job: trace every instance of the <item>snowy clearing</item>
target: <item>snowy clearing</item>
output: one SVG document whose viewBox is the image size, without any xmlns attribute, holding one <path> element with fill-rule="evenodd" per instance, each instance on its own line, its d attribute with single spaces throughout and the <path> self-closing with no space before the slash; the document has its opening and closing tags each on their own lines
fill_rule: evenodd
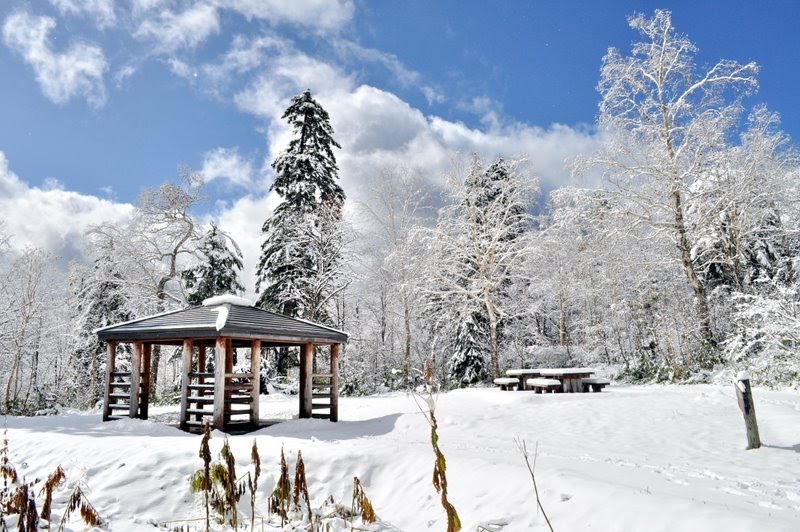
<svg viewBox="0 0 800 532">
<path fill-rule="evenodd" d="M 664 530 L 787 531 L 800 529 L 800 393 L 755 389 L 754 396 L 764 448 L 747 452 L 743 421 L 736 404 L 733 387 L 699 385 L 662 387 L 616 386 L 600 394 L 541 394 L 470 388 L 441 394 L 436 402 L 441 447 L 447 459 L 450 500 L 458 510 L 465 531 L 490 523 L 506 523 L 502 531 L 546 530 L 544 519 L 537 514 L 531 479 L 513 438 L 524 439 L 532 452 L 538 441 L 537 481 L 545 509 L 556 531 L 593 530 Z M 353 476 L 359 477 L 381 520 L 405 531 L 445 530 L 445 514 L 430 482 L 433 463 L 429 427 L 411 395 L 399 394 L 341 399 L 340 422 L 293 419 L 250 434 L 229 437 L 240 474 L 247 469 L 253 437 L 257 440 L 264 472 L 259 487 L 259 512 L 266 513 L 266 497 L 276 484 L 280 448 L 284 446 L 292 475 L 297 451 L 303 451 L 312 503 L 317 508 L 330 495 L 349 508 Z M 29 479 L 43 479 L 60 463 L 66 470 L 71 483 L 82 478 L 89 498 L 102 515 L 108 530 L 141 530 L 144 525 L 201 517 L 201 507 L 189 488 L 188 476 L 202 465 L 197 453 L 201 439 L 166 424 L 177 422 L 178 407 L 152 408 L 151 421 L 121 420 L 102 424 L 99 412 L 76 412 L 36 418 L 7 417 L 10 462 Z M 261 418 L 291 418 L 297 412 L 297 396 L 262 396 Z M 223 433 L 214 432 L 210 447 L 216 459 L 223 440 Z M 59 490 L 54 513 L 60 513 L 69 490 Z"/>
</svg>

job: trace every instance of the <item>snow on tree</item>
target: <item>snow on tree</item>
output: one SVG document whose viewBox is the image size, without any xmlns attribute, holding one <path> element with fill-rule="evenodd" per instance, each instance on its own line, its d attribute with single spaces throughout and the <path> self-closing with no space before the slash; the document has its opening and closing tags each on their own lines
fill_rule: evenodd
<svg viewBox="0 0 800 532">
<path fill-rule="evenodd" d="M 460 385 L 470 385 L 486 379 L 488 373 L 487 369 L 487 347 L 489 343 L 488 329 L 484 315 L 483 308 L 473 312 L 463 312 L 457 325 L 453 342 L 453 353 L 448 362 L 450 378 Z"/>
<path fill-rule="evenodd" d="M 185 305 L 181 274 L 185 266 L 196 258 L 198 244 L 202 236 L 199 226 L 191 214 L 190 210 L 202 201 L 201 190 L 205 183 L 201 174 L 191 172 L 189 168 L 180 168 L 180 183 L 166 182 L 156 189 L 144 189 L 137 204 L 133 219 L 129 224 L 102 224 L 90 230 L 90 237 L 94 239 L 98 246 L 114 249 L 114 261 L 124 280 L 125 289 L 137 318 Z M 158 392 L 160 382 L 161 348 L 155 344 L 152 354 L 151 365 L 151 401 Z"/>
<path fill-rule="evenodd" d="M 792 208 L 786 201 L 793 196 L 788 178 L 798 163 L 797 153 L 791 147 L 788 137 L 777 129 L 778 116 L 759 105 L 750 116 L 749 127 L 742 135 L 742 142 L 721 154 L 711 169 L 697 180 L 692 189 L 692 198 L 687 217 L 698 237 L 691 251 L 692 258 L 706 284 L 712 289 L 724 288 L 725 296 L 732 290 L 747 293 L 755 291 L 766 282 L 776 278 L 785 282 L 792 279 L 791 260 L 798 250 L 792 248 L 792 223 L 782 211 Z"/>
<path fill-rule="evenodd" d="M 337 183 L 338 169 L 332 148 L 342 148 L 334 139 L 329 115 L 307 90 L 294 97 L 282 117 L 291 125 L 294 135 L 288 146 L 271 164 L 277 175 L 270 189 L 278 194 L 282 200 L 262 226 L 263 241 L 261 254 L 256 271 L 256 292 L 260 294 L 256 304 L 261 308 L 332 325 L 329 307 L 346 285 L 341 274 L 341 255 L 345 242 L 341 221 L 345 193 Z M 285 373 L 288 363 L 288 352 L 284 349 L 279 353 L 277 366 L 279 373 Z"/>
<path fill-rule="evenodd" d="M 181 272 L 181 276 L 187 291 L 187 302 L 194 306 L 200 305 L 207 298 L 228 293 L 238 295 L 244 293 L 244 288 L 239 279 L 242 266 L 242 252 L 234 240 L 212 223 L 210 229 L 200 240 L 197 252 L 200 258 L 200 263 Z"/>
<path fill-rule="evenodd" d="M 26 249 L 11 260 L 0 276 L 0 383 L 2 387 L 2 400 L 0 404 L 0 413 L 27 414 L 44 407 L 47 398 L 53 396 L 60 378 L 61 362 L 65 323 L 61 317 L 65 311 L 63 294 L 58 283 L 54 257 L 46 252 L 36 249 Z"/>
<path fill-rule="evenodd" d="M 94 331 L 99 328 L 133 319 L 130 303 L 125 292 L 125 282 L 114 261 L 113 248 L 97 249 L 97 256 L 92 267 L 75 264 L 72 269 L 71 283 L 72 289 L 74 338 L 69 360 L 72 370 L 70 386 L 72 395 L 70 403 L 90 407 L 103 397 L 103 387 L 107 352 L 105 344 L 101 342 Z"/>
<path fill-rule="evenodd" d="M 414 368 L 421 368 L 423 360 L 419 353 L 428 354 L 424 341 L 420 323 L 423 304 L 422 290 L 427 269 L 430 263 L 424 246 L 420 244 L 421 226 L 435 222 L 435 212 L 429 204 L 431 196 L 427 182 L 403 167 L 393 167 L 384 169 L 365 185 L 366 190 L 357 206 L 361 229 L 359 255 L 353 266 L 355 279 L 350 307 L 358 310 L 359 315 L 347 325 L 357 328 L 348 349 L 348 359 L 359 358 L 375 381 L 393 385 L 412 385 Z"/>
<path fill-rule="evenodd" d="M 477 328 L 485 326 L 487 365 L 490 374 L 495 378 L 499 373 L 501 321 L 513 314 L 514 302 L 507 297 L 507 288 L 520 277 L 520 263 L 529 250 L 523 234 L 530 221 L 526 211 L 536 185 L 534 178 L 525 179 L 517 170 L 517 163 L 505 161 L 501 158 L 487 168 L 477 156 L 472 159 L 465 181 L 456 185 L 454 194 L 458 204 L 443 211 L 432 244 L 437 250 L 437 263 L 434 269 L 433 283 L 428 291 L 433 307 L 440 309 L 453 318 L 450 326 L 461 333 L 463 338 L 478 338 Z M 476 353 L 470 341 L 454 342 L 454 347 L 467 350 L 463 352 L 454 352 L 451 358 L 476 361 Z M 459 382 L 464 375 L 452 375 Z M 476 320 L 473 315 L 479 311 L 481 318 Z M 472 374 L 478 374 L 481 370 L 477 366 Z M 470 320 L 475 324 L 468 326 L 463 323 Z"/>
<path fill-rule="evenodd" d="M 315 272 L 318 281 L 330 275 L 330 271 L 320 271 L 317 267 L 334 268 L 338 266 L 335 256 L 321 261 L 313 256 L 312 243 L 308 237 L 315 232 L 332 230 L 340 218 L 345 195 L 338 183 L 338 169 L 332 149 L 341 147 L 334 139 L 328 113 L 312 97 L 309 90 L 294 97 L 282 117 L 292 126 L 294 135 L 286 150 L 280 153 L 272 165 L 277 175 L 270 189 L 283 199 L 261 228 L 264 238 L 261 256 L 257 268 L 256 290 L 260 295 L 257 306 L 292 316 L 299 316 L 313 319 L 309 312 L 318 314 L 322 310 L 309 299 L 326 298 L 332 290 L 328 286 L 309 288 L 310 272 Z M 315 226 L 310 235 L 307 229 L 309 225 Z"/>
<path fill-rule="evenodd" d="M 630 57 L 611 47 L 603 60 L 598 88 L 601 95 L 599 125 L 609 136 L 605 152 L 589 161 L 603 169 L 605 178 L 626 197 L 628 212 L 640 223 L 649 225 L 655 231 L 667 231 L 675 246 L 676 255 L 695 300 L 699 335 L 708 347 L 716 344 L 706 287 L 691 256 L 694 241 L 686 221 L 686 203 L 692 184 L 707 171 L 713 154 L 725 149 L 730 133 L 737 124 L 741 111 L 741 98 L 756 89 L 758 68 L 755 63 L 742 64 L 729 60 L 721 61 L 706 71 L 698 73 L 694 60 L 697 49 L 689 39 L 675 31 L 669 11 L 656 10 L 651 19 L 639 14 L 629 18 L 629 25 L 641 34 L 642 41 L 634 44 Z"/>
</svg>

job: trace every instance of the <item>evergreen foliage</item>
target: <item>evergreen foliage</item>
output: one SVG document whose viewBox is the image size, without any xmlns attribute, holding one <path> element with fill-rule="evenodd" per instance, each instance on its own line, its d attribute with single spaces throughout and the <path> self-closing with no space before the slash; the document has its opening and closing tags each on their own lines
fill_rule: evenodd
<svg viewBox="0 0 800 532">
<path fill-rule="evenodd" d="M 110 249 L 105 249 L 95 261 L 92 269 L 74 274 L 72 282 L 75 304 L 75 339 L 70 359 L 74 373 L 74 387 L 77 402 L 86 406 L 92 406 L 102 398 L 106 357 L 106 344 L 100 341 L 94 331 L 99 328 L 114 324 L 131 320 L 133 316 L 125 293 L 123 276 L 117 269 Z"/>
<path fill-rule="evenodd" d="M 182 272 L 181 277 L 188 292 L 187 301 L 192 306 L 201 305 L 203 300 L 211 297 L 228 293 L 238 295 L 244 292 L 244 288 L 239 279 L 239 274 L 242 268 L 242 253 L 235 241 L 228 235 L 219 230 L 214 223 L 208 233 L 203 236 L 199 245 L 199 252 L 203 258 L 202 263 Z"/>
<path fill-rule="evenodd" d="M 332 148 L 341 146 L 334 140 L 328 114 L 312 97 L 309 90 L 293 98 L 283 117 L 293 127 L 294 137 L 286 148 L 271 165 L 278 175 L 270 189 L 281 195 L 282 201 L 262 226 L 264 237 L 261 256 L 257 268 L 256 290 L 260 295 L 256 306 L 291 316 L 330 322 L 324 308 L 334 293 L 341 252 L 341 240 L 337 237 L 345 195 L 338 183 L 338 169 Z"/>
<path fill-rule="evenodd" d="M 462 185 L 457 190 L 458 204 L 452 209 L 444 211 L 440 217 L 434 244 L 437 248 L 439 277 L 428 291 L 428 299 L 433 313 L 445 312 L 447 320 L 439 320 L 447 330 L 452 354 L 449 359 L 449 377 L 457 384 L 467 384 L 485 379 L 488 375 L 497 376 L 500 371 L 499 363 L 503 324 L 510 314 L 510 289 L 518 274 L 521 258 L 529 251 L 522 237 L 528 225 L 522 182 L 511 164 L 500 157 L 488 167 L 476 156 Z"/>
<path fill-rule="evenodd" d="M 454 353 L 449 362 L 449 374 L 451 381 L 462 386 L 474 384 L 487 378 L 487 361 L 489 354 L 488 349 L 489 343 L 486 319 L 480 312 L 467 312 L 458 323 L 453 346 Z"/>
</svg>

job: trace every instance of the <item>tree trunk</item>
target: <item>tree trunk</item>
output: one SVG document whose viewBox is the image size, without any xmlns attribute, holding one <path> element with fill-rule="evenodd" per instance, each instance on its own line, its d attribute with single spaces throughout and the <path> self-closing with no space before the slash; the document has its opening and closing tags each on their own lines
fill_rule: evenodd
<svg viewBox="0 0 800 532">
<path fill-rule="evenodd" d="M 567 330 L 566 307 L 566 303 L 565 298 L 563 294 L 559 294 L 559 344 L 562 346 L 567 346 L 569 343 L 569 338 Z"/>
<path fill-rule="evenodd" d="M 490 336 L 490 366 L 491 376 L 493 379 L 500 376 L 499 369 L 498 338 L 497 332 L 498 322 L 494 304 L 489 293 L 485 291 L 484 298 L 489 322 Z"/>
<path fill-rule="evenodd" d="M 681 258 L 681 262 L 688 281 L 693 290 L 700 324 L 700 332 L 704 341 L 712 348 L 716 346 L 713 334 L 709 309 L 705 288 L 698 276 L 691 258 L 690 247 L 683 215 L 682 197 L 678 188 L 673 186 L 672 194 L 677 245 Z"/>
<path fill-rule="evenodd" d="M 402 291 L 402 296 L 404 315 L 405 344 L 404 347 L 404 371 L 406 380 L 408 380 L 411 369 L 411 315 L 408 297 L 405 286 Z"/>
</svg>

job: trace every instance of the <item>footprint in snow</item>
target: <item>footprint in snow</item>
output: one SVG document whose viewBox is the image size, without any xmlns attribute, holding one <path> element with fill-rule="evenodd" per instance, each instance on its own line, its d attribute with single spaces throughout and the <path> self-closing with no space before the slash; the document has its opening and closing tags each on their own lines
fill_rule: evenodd
<svg viewBox="0 0 800 532">
<path fill-rule="evenodd" d="M 777 505 L 771 501 L 759 501 L 758 505 L 761 507 L 771 509 L 778 509 L 782 510 L 784 508 L 778 505 Z"/>
<path fill-rule="evenodd" d="M 569 501 L 572 497 L 572 494 L 561 493 L 560 498 L 561 502 L 565 502 Z"/>
<path fill-rule="evenodd" d="M 747 494 L 732 488 L 724 487 L 720 489 L 721 491 L 730 494 L 740 496 L 744 496 Z"/>
</svg>

